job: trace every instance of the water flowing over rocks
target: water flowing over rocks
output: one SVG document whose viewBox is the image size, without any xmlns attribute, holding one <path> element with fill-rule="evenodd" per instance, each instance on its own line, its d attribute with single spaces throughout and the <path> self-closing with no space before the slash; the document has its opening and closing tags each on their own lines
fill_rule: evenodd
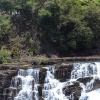
<svg viewBox="0 0 100 100">
<path fill-rule="evenodd" d="M 16 76 L 18 72 L 18 68 L 17 67 L 13 67 L 5 66 L 1 65 L 3 66 L 0 66 L 0 100 L 12 100 L 10 99 L 6 99 L 9 98 L 10 92 L 11 94 L 11 89 L 7 87 L 10 87 L 11 82 L 12 78 L 12 77 Z"/>
<path fill-rule="evenodd" d="M 0 69 L 0 100 L 93 100 L 91 96 L 91 94 L 95 93 L 96 94 L 99 96 L 100 86 L 100 63 L 94 62 L 96 63 L 78 63 L 64 64 L 66 63 L 59 64 L 49 65 L 42 67 L 40 67 L 32 66 L 26 69 L 19 69 L 19 70 L 15 67 L 10 68 L 10 69 L 6 66 L 1 66 Z M 99 100 L 98 97 L 96 100 Z"/>
</svg>

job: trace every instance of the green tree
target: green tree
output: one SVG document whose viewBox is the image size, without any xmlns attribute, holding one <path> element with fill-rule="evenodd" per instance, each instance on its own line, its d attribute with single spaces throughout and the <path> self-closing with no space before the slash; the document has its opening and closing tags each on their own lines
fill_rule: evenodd
<svg viewBox="0 0 100 100">
<path fill-rule="evenodd" d="M 96 6 L 93 6 L 89 8 L 88 11 L 85 16 L 84 19 L 87 23 L 88 27 L 90 27 L 94 34 L 94 37 L 96 41 L 99 40 L 100 36 L 100 7 Z"/>
<path fill-rule="evenodd" d="M 0 19 L 0 37 L 1 43 L 6 44 L 7 41 L 9 41 L 9 35 L 11 31 L 11 25 L 10 16 L 8 15 L 4 15 L 6 16 L 1 16 Z"/>
</svg>

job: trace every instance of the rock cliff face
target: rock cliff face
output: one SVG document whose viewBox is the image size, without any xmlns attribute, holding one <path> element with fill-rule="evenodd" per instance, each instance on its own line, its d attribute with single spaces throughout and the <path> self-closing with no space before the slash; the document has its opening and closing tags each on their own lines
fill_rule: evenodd
<svg viewBox="0 0 100 100">
<path fill-rule="evenodd" d="M 7 87 L 10 87 L 11 83 L 11 81 L 12 77 L 16 76 L 18 72 L 18 68 L 17 67 L 13 67 L 5 66 L 1 65 L 3 66 L 0 66 L 0 100 L 7 100 L 8 96 L 9 97 L 9 92 L 10 94 L 11 89 Z M 6 94 L 8 94 L 8 95 L 6 95 L 5 94 L 6 91 Z"/>
<path fill-rule="evenodd" d="M 65 81 L 69 79 L 70 79 L 71 73 L 73 66 L 73 64 L 63 64 L 57 67 L 56 68 L 55 74 L 55 78 L 60 80 L 61 81 Z"/>
<path fill-rule="evenodd" d="M 74 97 L 74 100 L 79 100 L 79 98 L 81 95 L 82 88 L 80 87 L 79 82 L 75 82 L 75 83 L 72 84 L 74 85 L 65 86 L 63 89 L 64 94 L 67 96 L 69 96 L 69 95 Z"/>
</svg>

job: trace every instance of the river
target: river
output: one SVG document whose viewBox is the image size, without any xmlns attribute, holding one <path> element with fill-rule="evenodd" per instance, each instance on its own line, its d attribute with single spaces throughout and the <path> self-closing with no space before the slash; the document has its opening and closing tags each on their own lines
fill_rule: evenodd
<svg viewBox="0 0 100 100">
<path fill-rule="evenodd" d="M 18 71 L 18 75 L 11 80 L 11 85 L 10 87 L 12 90 L 10 93 L 9 99 L 5 99 L 6 97 L 4 96 L 4 100 L 100 100 L 100 63 L 98 62 L 95 62 L 91 63 L 74 63 L 72 66 L 70 73 L 66 71 L 69 70 L 69 66 L 68 68 L 65 67 L 61 69 L 57 68 L 56 69 L 56 65 L 46 66 L 47 67 L 37 68 L 29 67 L 27 70 L 21 69 Z M 63 66 L 67 66 L 67 64 L 62 64 Z M 4 91 L 4 95 L 8 92 Z M 15 91 L 14 93 L 13 91 L 14 89 Z M 41 70 L 42 68 L 42 72 Z M 67 75 L 71 75 L 69 76 Z"/>
</svg>

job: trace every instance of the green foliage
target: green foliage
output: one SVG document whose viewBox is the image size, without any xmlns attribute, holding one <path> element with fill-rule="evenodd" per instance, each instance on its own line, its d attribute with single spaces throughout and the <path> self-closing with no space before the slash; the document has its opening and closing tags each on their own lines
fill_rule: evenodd
<svg viewBox="0 0 100 100">
<path fill-rule="evenodd" d="M 7 63 L 11 62 L 10 52 L 9 51 L 5 49 L 1 49 L 0 52 L 0 59 L 2 59 L 3 63 Z"/>
<path fill-rule="evenodd" d="M 89 9 L 84 18 L 85 22 L 86 21 L 88 26 L 90 27 L 94 34 L 94 38 L 97 40 L 99 40 L 100 36 L 100 7 L 94 6 L 93 6 L 90 8 Z"/>
<path fill-rule="evenodd" d="M 0 45 L 4 45 L 8 43 L 9 39 L 9 35 L 11 32 L 11 25 L 10 16 L 8 15 L 3 15 L 5 16 L 0 16 L 0 38 L 1 44 Z"/>
<path fill-rule="evenodd" d="M 14 8 L 13 2 L 12 1 L 14 0 L 10 1 L 12 0 L 0 0 L 0 6 L 1 10 L 6 11 L 12 11 Z"/>
<path fill-rule="evenodd" d="M 93 33 L 90 28 L 83 25 L 78 25 L 77 26 L 76 25 L 74 29 L 70 34 L 69 33 L 70 41 L 74 40 L 74 43 L 76 40 L 76 48 L 79 49 L 88 49 L 92 48 L 93 44 Z M 73 50 L 75 47 L 74 45 L 74 47 Z M 75 43 L 74 44 L 75 46 Z"/>
<path fill-rule="evenodd" d="M 49 59 L 45 56 L 47 55 L 38 55 L 33 58 L 36 62 L 42 63 L 40 62 L 48 62 Z"/>
<path fill-rule="evenodd" d="M 19 50 L 17 47 L 12 47 L 11 52 L 11 57 L 14 59 L 18 59 L 20 57 Z"/>
<path fill-rule="evenodd" d="M 34 36 L 37 40 L 41 41 L 41 50 L 44 50 L 40 52 L 50 51 L 62 55 L 65 55 L 67 51 L 80 50 L 85 50 L 93 48 L 96 42 L 99 41 L 100 35 L 100 0 L 1 0 L 0 3 L 0 7 L 1 11 L 8 11 L 13 12 L 11 11 L 16 11 L 20 12 L 20 15 L 11 17 L 13 16 L 6 15 L 4 16 L 0 16 L 0 40 L 4 42 L 6 41 L 4 40 L 9 40 L 9 38 L 5 38 L 10 36 L 11 35 L 21 37 L 23 36 L 25 40 L 23 43 L 26 47 L 26 48 L 30 48 L 29 50 L 35 54 L 39 54 L 39 50 L 37 50 L 37 45 Z M 16 58 L 19 51 L 17 49 L 13 48 L 11 51 L 14 56 L 14 58 Z M 52 49 L 53 48 L 51 51 L 49 46 L 48 48 L 45 47 L 49 45 Z M 12 34 L 8 35 L 10 34 L 8 33 L 14 33 Z"/>
<path fill-rule="evenodd" d="M 0 36 L 4 35 L 9 33 L 11 27 L 10 20 L 10 16 L 8 15 L 3 15 L 5 16 L 0 16 Z"/>
<path fill-rule="evenodd" d="M 63 53 L 69 50 L 84 50 L 92 48 L 94 45 L 95 40 L 93 39 L 97 36 L 98 38 L 98 35 L 96 34 L 100 33 L 99 27 L 100 22 L 99 11 L 98 11 L 100 8 L 99 6 L 94 6 L 97 4 L 93 2 L 91 0 L 89 5 L 89 1 L 69 0 L 71 1 L 67 0 L 63 2 L 63 0 L 58 0 L 58 2 L 54 1 L 56 0 L 51 0 L 45 5 L 43 9 L 40 10 L 39 15 L 40 20 L 39 24 L 39 28 L 41 32 L 40 37 L 40 38 L 43 43 L 47 40 L 50 45 L 51 43 L 54 48 L 55 46 L 55 51 L 60 52 L 58 53 L 65 54 Z M 91 9 L 91 6 L 98 8 L 99 9 L 95 11 L 94 7 L 91 11 L 88 9 Z"/>
</svg>

